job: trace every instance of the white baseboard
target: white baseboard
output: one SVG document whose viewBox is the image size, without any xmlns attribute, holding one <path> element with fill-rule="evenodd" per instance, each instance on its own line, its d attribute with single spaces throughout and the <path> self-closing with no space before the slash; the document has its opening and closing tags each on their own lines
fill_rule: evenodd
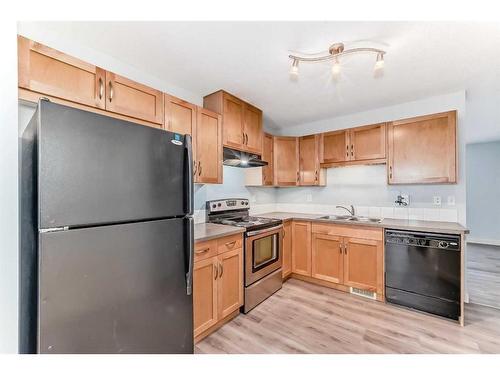
<svg viewBox="0 0 500 375">
<path fill-rule="evenodd" d="M 500 246 L 500 240 L 496 239 L 484 239 L 471 237 L 467 237 L 467 238 L 466 242 L 468 243 L 479 244 L 496 246 Z"/>
</svg>

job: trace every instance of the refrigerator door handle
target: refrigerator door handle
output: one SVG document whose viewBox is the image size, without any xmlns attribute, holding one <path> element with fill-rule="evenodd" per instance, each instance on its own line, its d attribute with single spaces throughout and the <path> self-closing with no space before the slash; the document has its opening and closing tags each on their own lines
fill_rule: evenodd
<svg viewBox="0 0 500 375">
<path fill-rule="evenodd" d="M 192 292 L 193 278 L 194 254 L 194 221 L 192 217 L 187 217 L 186 219 L 187 223 L 187 227 L 185 231 L 186 237 L 185 243 L 186 247 L 185 255 L 187 263 L 186 280 L 186 294 L 191 296 Z"/>
<path fill-rule="evenodd" d="M 192 215 L 194 210 L 193 205 L 193 168 L 192 145 L 192 140 L 191 136 L 186 134 L 184 143 L 185 147 L 185 151 L 187 159 L 185 165 L 185 182 L 187 185 L 186 191 L 186 195 L 185 210 L 187 215 Z"/>
</svg>

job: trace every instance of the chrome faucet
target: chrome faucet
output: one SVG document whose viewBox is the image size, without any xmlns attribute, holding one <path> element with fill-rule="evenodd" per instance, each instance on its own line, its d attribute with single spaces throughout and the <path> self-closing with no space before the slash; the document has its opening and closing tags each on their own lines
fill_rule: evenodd
<svg viewBox="0 0 500 375">
<path fill-rule="evenodd" d="M 351 209 L 346 208 L 348 207 L 342 206 L 336 206 L 336 208 L 340 208 L 344 209 L 350 213 L 352 215 L 350 216 L 355 216 L 355 210 L 353 205 L 350 205 Z"/>
</svg>

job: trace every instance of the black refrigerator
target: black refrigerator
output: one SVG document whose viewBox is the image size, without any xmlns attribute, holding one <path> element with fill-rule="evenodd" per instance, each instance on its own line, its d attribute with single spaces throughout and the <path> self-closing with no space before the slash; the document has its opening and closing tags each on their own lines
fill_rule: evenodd
<svg viewBox="0 0 500 375">
<path fill-rule="evenodd" d="M 193 266 L 193 195 L 191 137 L 181 135 L 41 100 L 33 117 L 21 138 L 21 167 L 20 196 L 21 200 L 20 303 L 20 353 L 193 353 L 192 270 Z"/>
</svg>

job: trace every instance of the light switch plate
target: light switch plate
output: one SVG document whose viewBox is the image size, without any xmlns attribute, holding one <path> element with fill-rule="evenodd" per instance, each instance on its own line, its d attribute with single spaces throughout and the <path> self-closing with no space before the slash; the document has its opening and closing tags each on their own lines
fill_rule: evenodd
<svg viewBox="0 0 500 375">
<path fill-rule="evenodd" d="M 433 196 L 433 205 L 437 206 L 441 206 L 441 196 Z"/>
</svg>

